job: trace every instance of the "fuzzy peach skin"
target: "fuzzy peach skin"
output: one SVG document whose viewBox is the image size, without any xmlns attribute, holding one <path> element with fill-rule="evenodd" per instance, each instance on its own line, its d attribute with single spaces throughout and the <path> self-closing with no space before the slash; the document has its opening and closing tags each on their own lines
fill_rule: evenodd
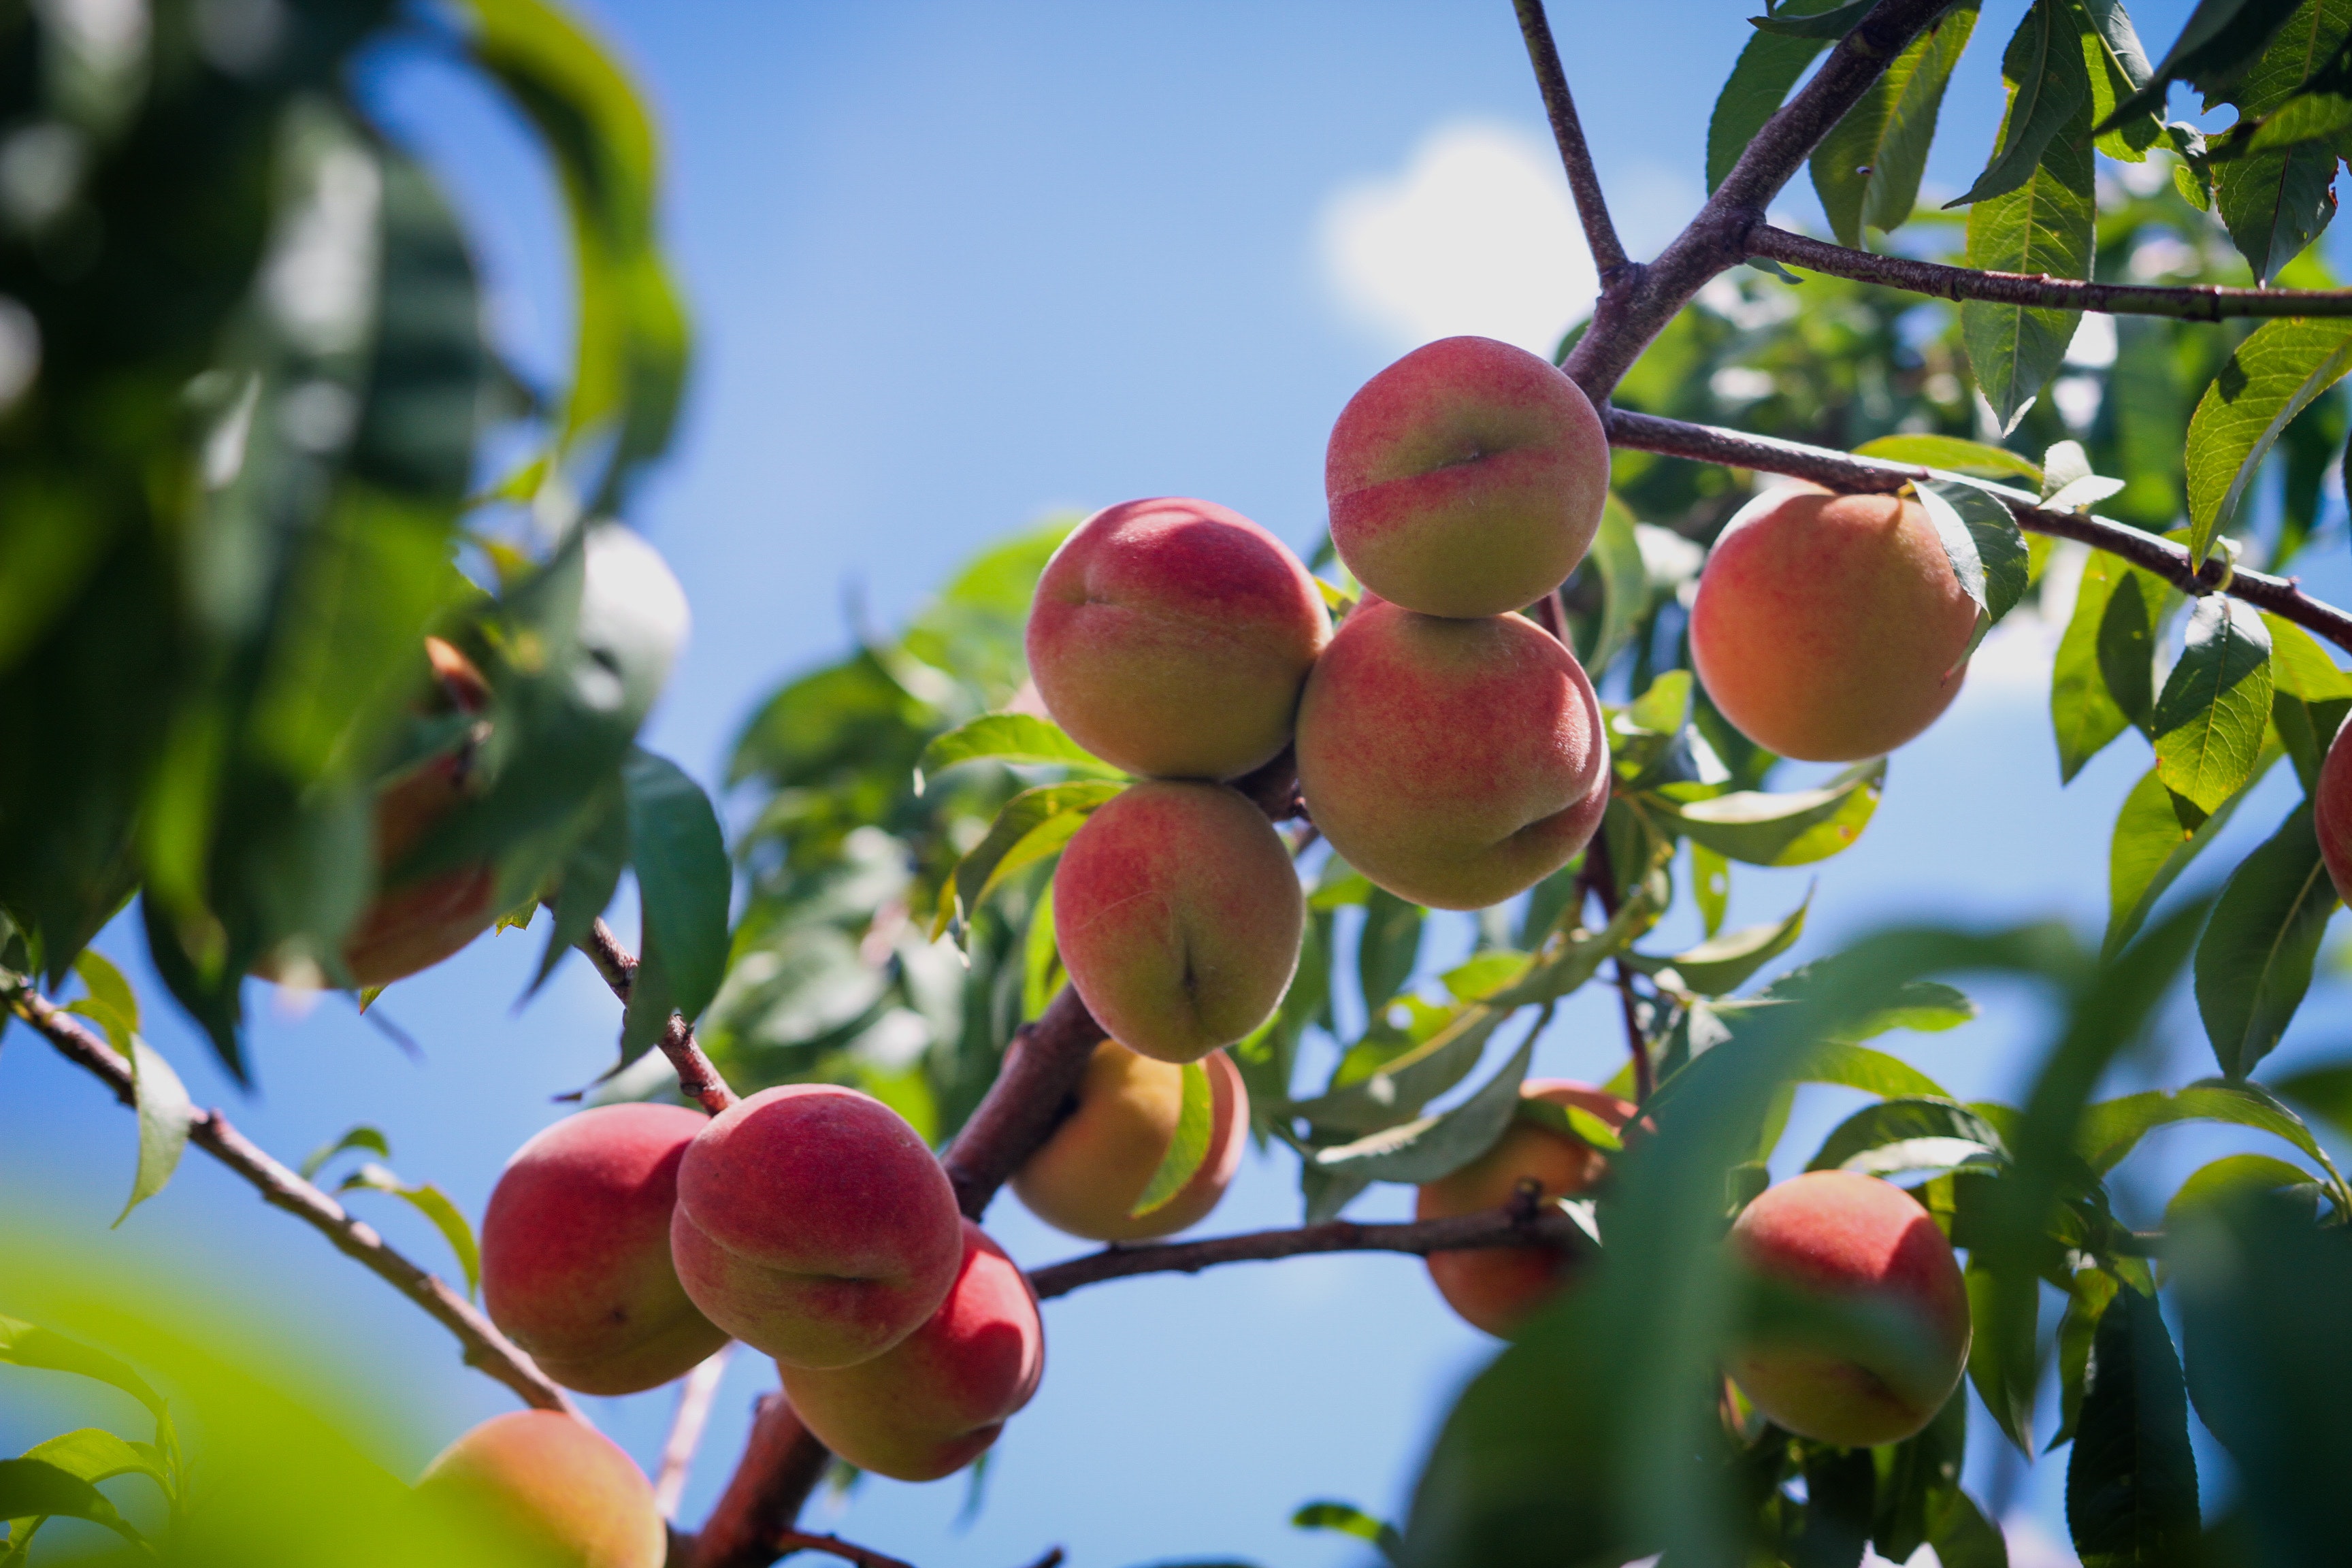
<svg viewBox="0 0 2352 1568">
<path fill-rule="evenodd" d="M 956 1279 L 944 1302 L 914 1334 L 880 1357 L 841 1370 L 781 1367 L 782 1386 L 795 1413 L 829 1450 L 853 1465 L 903 1481 L 927 1481 L 952 1474 L 992 1445 L 1006 1420 L 1027 1404 L 1043 1377 L 1044 1339 L 1037 1304 L 1024 1274 L 979 1226 L 967 1219 L 962 1225 L 963 1255 Z"/>
<path fill-rule="evenodd" d="M 1216 779 L 1238 777 L 1270 761 L 1288 742 L 1301 683 L 1329 635 L 1329 621 L 1313 578 L 1282 542 L 1249 519 L 1216 504 L 1181 497 L 1123 502 L 1092 515 L 1065 540 L 1041 575 L 1026 634 L 1027 657 L 1039 694 L 1056 721 L 1088 751 L 1120 768 L 1148 776 Z"/>
<path fill-rule="evenodd" d="M 480 1230 L 484 1303 L 493 1321 L 560 1384 L 590 1394 L 620 1394 L 651 1389 L 682 1375 L 725 1342 L 727 1336 L 698 1311 L 679 1283 L 669 1249 L 678 1167 L 688 1143 L 709 1124 L 704 1114 L 679 1107 L 636 1103 L 593 1107 L 536 1133 L 509 1161 L 490 1194 Z"/>
<path fill-rule="evenodd" d="M 1960 586 L 1932 524 L 1918 502 L 1883 495 L 1834 496 L 1811 486 L 1782 486 L 1759 495 L 1737 513 L 1709 552 L 1691 613 L 1689 639 L 1698 677 L 1718 710 L 1747 737 L 1782 755 L 1807 761 L 1848 762 L 1884 754 L 1922 732 L 1958 696 L 1979 611 Z"/>
<path fill-rule="evenodd" d="M 1848 1171 L 1809 1172 L 1766 1190 L 1745 1208 L 1727 1238 L 1736 1274 L 1777 1284 L 1804 1295 L 1883 1310 L 1904 1332 L 1905 1344 L 1869 1345 L 1830 1321 L 1818 1335 L 1798 1330 L 1750 1331 L 1729 1350 L 1725 1366 L 1758 1409 L 1791 1433 L 1851 1447 L 1895 1442 L 1924 1429 L 1953 1392 L 1965 1367 L 1972 1331 L 1965 1281 L 1949 1244 L 1930 1215 L 1906 1191 L 1877 1178 Z"/>
<path fill-rule="evenodd" d="M 879 1355 L 919 1328 L 943 1299 L 956 1274 L 961 1251 L 960 1212 L 947 1175 L 914 1129 L 883 1103 L 857 1091 L 828 1085 L 793 1085 L 760 1091 L 713 1119 L 689 1145 L 680 1164 L 670 1239 L 680 1282 L 697 1307 L 718 1327 L 788 1365 L 841 1368 Z"/>
<path fill-rule="evenodd" d="M 1297 753 L 1300 784 L 1315 825 L 1349 865 L 1398 896 L 1433 907 L 1469 910 L 1501 902 L 1566 864 L 1591 837 L 1608 803 L 1609 755 L 1601 712 L 1589 679 L 1570 651 L 1531 622 L 1515 615 L 1466 621 L 1428 616 L 1368 598 L 1349 615 L 1310 679 L 1300 713 Z"/>
<path fill-rule="evenodd" d="M 1607 1168 L 1604 1154 L 1583 1142 L 1524 1121 L 1515 1121 L 1488 1152 L 1460 1170 L 1418 1189 L 1414 1217 L 1426 1221 L 1499 1209 L 1512 1201 L 1522 1179 L 1537 1180 L 1543 1200 L 1574 1196 L 1592 1187 Z M 1566 1281 L 1574 1259 L 1565 1249 L 1542 1245 L 1432 1253 L 1425 1261 L 1432 1279 L 1449 1306 L 1466 1322 L 1491 1334 L 1507 1337 Z M 1562 1079 L 1528 1079 L 1520 1087 L 1523 1099 L 1586 1110 L 1613 1128 L 1624 1128 L 1635 1114 L 1635 1106 L 1587 1085 Z"/>
<path fill-rule="evenodd" d="M 418 1483 L 419 1497 L 497 1536 L 507 1553 L 499 1559 L 534 1568 L 661 1568 L 667 1551 L 667 1531 L 646 1477 L 625 1452 L 585 1423 L 555 1412 L 526 1409 L 496 1416 L 467 1431 L 431 1462 Z"/>
<path fill-rule="evenodd" d="M 1165 1062 L 1192 1061 L 1245 1037 L 1271 1016 L 1295 973 L 1304 932 L 1304 897 L 1286 847 L 1262 813 L 1238 792 L 1219 784 L 1148 781 L 1130 787 L 1097 810 L 1066 847 L 1053 880 L 1055 932 L 1061 957 L 1082 1000 L 1108 1034 L 1132 1050 Z"/>
<path fill-rule="evenodd" d="M 1249 1120 L 1249 1101 L 1239 1070 L 1222 1050 L 1203 1058 L 1213 1096 L 1210 1142 L 1200 1167 L 1168 1203 L 1141 1216 L 1129 1215 L 1173 1143 L 1182 1103 L 1182 1068 L 1139 1055 L 1113 1039 L 1097 1045 L 1077 1092 L 1076 1107 L 1013 1177 L 1013 1190 L 1034 1215 L 1069 1235 L 1099 1241 L 1132 1241 L 1172 1235 L 1201 1222 L 1218 1204 L 1239 1165 Z"/>
<path fill-rule="evenodd" d="M 2339 730 L 2325 756 L 2313 795 L 2315 805 L 2315 830 L 2329 876 L 2340 898 L 2352 903 L 2352 743 L 2346 737 L 2352 734 L 2352 724 Z"/>
<path fill-rule="evenodd" d="M 1601 423 L 1580 387 L 1548 362 L 1514 346 L 1475 336 L 1445 338 L 1417 349 L 1374 376 L 1349 401 L 1333 428 L 1327 452 L 1326 479 L 1333 542 L 1343 561 L 1368 589 L 1392 603 L 1427 614 L 1463 618 L 1497 615 L 1531 605 L 1562 583 L 1586 555 L 1607 500 L 1611 457 Z"/>
</svg>

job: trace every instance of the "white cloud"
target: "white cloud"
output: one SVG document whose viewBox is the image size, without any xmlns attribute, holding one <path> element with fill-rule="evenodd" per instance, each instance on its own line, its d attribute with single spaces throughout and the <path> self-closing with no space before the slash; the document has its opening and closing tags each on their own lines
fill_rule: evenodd
<svg viewBox="0 0 2352 1568">
<path fill-rule="evenodd" d="M 1439 125 L 1424 134 L 1395 173 L 1352 180 L 1326 199 L 1318 226 L 1322 268 L 1346 314 L 1402 348 L 1459 332 L 1493 337 L 1549 356 L 1562 332 L 1589 310 L 1598 283 L 1557 159 L 1549 145 L 1499 123 L 1471 121 Z"/>
</svg>

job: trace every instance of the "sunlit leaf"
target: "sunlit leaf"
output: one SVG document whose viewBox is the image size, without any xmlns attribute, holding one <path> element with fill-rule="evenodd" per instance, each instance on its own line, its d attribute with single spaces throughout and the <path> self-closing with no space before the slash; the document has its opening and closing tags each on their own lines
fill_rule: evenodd
<svg viewBox="0 0 2352 1568">
<path fill-rule="evenodd" d="M 1854 448 L 1854 455 L 1906 463 L 1955 472 L 1977 473 L 1995 478 L 2020 477 L 2039 487 L 2042 479 L 2042 468 L 2029 458 L 2006 448 L 1950 436 L 1922 434 L 1899 434 L 1877 437 Z"/>
<path fill-rule="evenodd" d="M 1890 234 L 1911 216 L 1946 87 L 1978 19 L 1975 6 L 1948 9 L 1903 50 L 1814 149 L 1810 164 L 1812 182 L 1836 238 L 1849 247 L 1866 248 L 1865 226 Z"/>
<path fill-rule="evenodd" d="M 2189 422 L 2184 459 L 2191 528 L 2188 547 L 2192 560 L 2203 561 L 2219 533 L 2235 525 L 2238 511 L 2265 458 L 2294 417 L 2352 369 L 2352 324 L 2330 319 L 2266 321 L 2238 345 L 2199 402 Z"/>
<path fill-rule="evenodd" d="M 1885 758 L 1856 763 L 1823 787 L 1780 794 L 1748 791 L 1680 803 L 1659 796 L 1645 796 L 1643 809 L 1654 812 L 1667 827 L 1735 861 L 1767 866 L 1801 865 L 1839 853 L 1857 839 L 1875 810 L 1885 775 Z"/>
<path fill-rule="evenodd" d="M 1180 1068 L 1181 1095 L 1179 1116 L 1167 1151 L 1128 1214 L 1130 1218 L 1147 1215 L 1165 1206 L 1183 1191 L 1206 1160 L 1213 1137 L 1213 1088 L 1207 1069 L 1201 1062 L 1189 1062 Z"/>
<path fill-rule="evenodd" d="M 1707 135 L 1706 182 L 1710 194 L 1729 172 L 1759 128 L 1780 107 L 1808 66 L 1852 21 L 1843 19 L 1839 0 L 1790 0 L 1777 9 L 1776 19 L 1785 21 L 1828 13 L 1841 16 L 1840 31 L 1827 36 L 1792 35 L 1781 29 L 1759 30 L 1748 40 L 1713 108 Z"/>
<path fill-rule="evenodd" d="M 339 1185 L 338 1191 L 371 1190 L 399 1197 L 423 1215 L 438 1230 L 460 1263 L 470 1297 L 478 1291 L 481 1258 L 472 1227 L 464 1215 L 438 1187 L 431 1184 L 407 1184 L 384 1166 L 369 1162 L 347 1177 Z"/>
<path fill-rule="evenodd" d="M 2230 877 L 2196 954 L 2196 993 L 2200 1012 L 2221 1069 L 2231 1079 L 2243 1079 L 2276 1046 L 2305 996 L 2325 926 L 2339 903 L 2314 833 L 2312 808 L 2307 801 L 2292 813 L 2273 837 L 2252 852 Z"/>
<path fill-rule="evenodd" d="M 2263 752 L 2273 687 L 2268 631 L 2252 607 L 2218 594 L 2200 599 L 2189 623 L 2184 647 L 2158 698 L 2151 724 L 2158 773 L 2167 787 L 2204 812 L 2215 812 L 2252 777 Z"/>
</svg>

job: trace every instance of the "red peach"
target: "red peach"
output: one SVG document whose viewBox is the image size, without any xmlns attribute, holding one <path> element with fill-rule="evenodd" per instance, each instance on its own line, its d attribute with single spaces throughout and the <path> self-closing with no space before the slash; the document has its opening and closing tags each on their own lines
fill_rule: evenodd
<svg viewBox="0 0 2352 1568">
<path fill-rule="evenodd" d="M 678 1170 L 686 1148 L 708 1123 L 706 1116 L 674 1105 L 619 1104 L 582 1110 L 537 1133 L 510 1159 L 490 1195 L 480 1231 L 484 1302 L 491 1319 L 558 1383 L 586 1394 L 618 1394 L 646 1390 L 677 1378 L 719 1348 L 728 1337 L 698 1311 L 678 1281 L 668 1244 Z"/>
<path fill-rule="evenodd" d="M 1239 1071 L 1222 1050 L 1204 1058 L 1213 1097 L 1210 1142 L 1200 1167 L 1168 1203 L 1139 1217 L 1129 1215 L 1174 1142 L 1182 1100 L 1181 1067 L 1140 1056 L 1112 1039 L 1097 1045 L 1077 1092 L 1076 1107 L 1013 1176 L 1013 1190 L 1032 1213 L 1066 1234 L 1100 1241 L 1131 1241 L 1171 1235 L 1197 1224 L 1217 1205 L 1239 1165 L 1249 1119 L 1248 1098 Z"/>
<path fill-rule="evenodd" d="M 1210 779 L 1237 778 L 1271 760 L 1288 742 L 1301 683 L 1329 635 L 1328 616 L 1312 576 L 1280 541 L 1247 518 L 1213 503 L 1180 497 L 1123 502 L 1092 515 L 1063 542 L 1040 578 L 1026 636 L 1027 656 L 1039 693 L 1058 723 L 1089 752 L 1118 767 L 1144 775 Z"/>
<path fill-rule="evenodd" d="M 864 1469 L 905 1481 L 934 1480 L 964 1467 L 992 1445 L 1007 1419 L 1028 1403 L 1043 1376 L 1044 1341 L 1037 1304 L 1025 1276 L 976 1224 L 962 1222 L 962 1261 L 946 1300 L 916 1332 L 882 1355 L 853 1366 L 824 1371 L 787 1365 L 780 1368 L 785 1394 L 808 1430 L 840 1458 Z"/>
<path fill-rule="evenodd" d="M 1437 618 L 1368 598 L 1350 614 L 1311 675 L 1299 716 L 1297 760 L 1301 787 L 1315 825 L 1351 867 L 1403 899 L 1442 909 L 1470 910 L 1499 903 L 1566 864 L 1589 840 L 1608 804 L 1609 752 L 1601 708 L 1585 673 L 1569 650 L 1534 624 L 1516 615 L 1469 621 Z"/>
<path fill-rule="evenodd" d="M 1534 1179 L 1544 1201 L 1578 1195 L 1596 1184 L 1606 1170 L 1606 1156 L 1588 1143 L 1525 1121 L 1515 1121 L 1489 1151 L 1460 1170 L 1418 1189 L 1414 1217 L 1423 1220 L 1453 1217 L 1504 1207 L 1516 1197 L 1520 1181 Z M 1465 1321 L 1491 1334 L 1507 1337 L 1565 1283 L 1575 1259 L 1566 1249 L 1540 1245 L 1432 1253 L 1426 1260 L 1430 1276 L 1446 1302 Z M 1636 1113 L 1635 1106 L 1588 1085 L 1561 1079 L 1528 1079 L 1521 1087 L 1522 1099 L 1588 1110 L 1613 1128 L 1623 1129 Z"/>
<path fill-rule="evenodd" d="M 2346 737 L 2352 734 L 2352 723 L 2339 729 L 2325 757 L 2313 793 L 2315 835 L 2331 880 L 2340 899 L 2352 903 L 2352 743 Z"/>
<path fill-rule="evenodd" d="M 1927 1426 L 1954 1390 L 1965 1367 L 1971 1334 L 1966 1284 L 1950 1245 L 1930 1215 L 1905 1190 L 1874 1177 L 1840 1170 L 1806 1173 L 1769 1189 L 1744 1208 L 1727 1238 L 1737 1276 L 1781 1287 L 1798 1297 L 1883 1311 L 1901 1331 L 1884 1344 L 1864 1342 L 1832 1318 L 1811 1334 L 1801 1326 L 1748 1330 L 1727 1355 L 1727 1369 L 1759 1411 L 1792 1434 L 1848 1447 L 1870 1447 L 1907 1438 Z"/>
<path fill-rule="evenodd" d="M 583 1421 L 551 1411 L 526 1410 L 496 1416 L 466 1432 L 431 1462 L 418 1483 L 418 1493 L 497 1535 L 506 1560 L 540 1568 L 660 1568 L 667 1551 L 667 1531 L 647 1479 L 627 1454 Z"/>
<path fill-rule="evenodd" d="M 718 1327 L 788 1365 L 839 1368 L 877 1356 L 918 1329 L 937 1307 L 955 1278 L 961 1248 L 957 1199 L 946 1174 L 915 1130 L 880 1100 L 830 1085 L 792 1085 L 755 1093 L 709 1121 L 688 1148 L 679 1167 L 670 1243 L 680 1282 L 697 1307 Z"/>
<path fill-rule="evenodd" d="M 1498 615 L 1533 604 L 1566 580 L 1590 549 L 1607 500 L 1611 457 L 1602 426 L 1585 394 L 1566 375 L 1538 356 L 1490 339 L 1463 335 L 1428 343 L 1384 369 L 1358 391 L 1339 417 L 1328 442 L 1326 474 L 1332 540 L 1342 560 L 1370 592 L 1408 609 L 1456 618 Z"/>
<path fill-rule="evenodd" d="M 1304 897 L 1285 844 L 1257 807 L 1227 785 L 1185 782 L 1145 782 L 1130 787 L 1097 810 L 1066 847 L 1054 879 L 1054 926 L 1060 954 L 1082 999 L 1110 1036 L 1139 1053 L 1170 1062 L 1192 1061 L 1247 1036 L 1274 1013 L 1296 969 L 1304 931 Z"/>
<path fill-rule="evenodd" d="M 1809 761 L 1848 762 L 1883 754 L 1920 733 L 1951 703 L 1961 685 L 1979 610 L 1960 585 L 1932 523 L 1918 502 L 1883 495 L 1833 496 L 1811 486 L 1784 486 L 1759 494 L 1735 515 L 1708 554 L 1691 614 L 1689 633 L 1694 663 L 1710 700 L 1742 734 L 1780 755 Z"/>
</svg>

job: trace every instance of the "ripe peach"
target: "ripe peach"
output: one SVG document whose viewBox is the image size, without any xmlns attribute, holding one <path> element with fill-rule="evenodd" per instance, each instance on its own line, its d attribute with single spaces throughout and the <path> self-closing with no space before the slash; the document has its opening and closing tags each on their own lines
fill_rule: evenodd
<svg viewBox="0 0 2352 1568">
<path fill-rule="evenodd" d="M 1583 558 L 1600 524 L 1609 489 L 1610 454 L 1602 425 L 1580 387 L 1547 361 L 1515 347 L 1479 336 L 1446 338 L 1417 349 L 1374 376 L 1349 400 L 1330 434 L 1326 473 L 1332 540 L 1341 558 L 1368 589 L 1391 602 L 1426 614 L 1462 618 L 1497 615 L 1533 604 L 1563 582 Z"/>
<path fill-rule="evenodd" d="M 1300 711 L 1297 754 L 1301 788 L 1316 825 L 1349 865 L 1400 897 L 1437 908 L 1469 910 L 1499 903 L 1567 863 L 1589 840 L 1608 804 L 1609 754 L 1601 712 L 1587 675 L 1569 651 L 1531 622 L 1514 615 L 1470 621 L 1437 618 L 1369 598 L 1351 613 L 1311 675 Z"/>
<path fill-rule="evenodd" d="M 1129 1215 L 1174 1141 L 1182 1099 L 1182 1068 L 1138 1055 L 1113 1039 L 1097 1045 L 1077 1093 L 1076 1108 L 1012 1178 L 1014 1191 L 1034 1214 L 1066 1234 L 1100 1241 L 1130 1241 L 1171 1235 L 1198 1223 L 1217 1205 L 1239 1165 L 1249 1117 L 1247 1094 L 1238 1070 L 1223 1050 L 1203 1058 L 1213 1095 L 1210 1143 L 1199 1169 L 1168 1203 L 1141 1216 Z"/>
<path fill-rule="evenodd" d="M 915 1130 L 880 1100 L 835 1085 L 792 1085 L 755 1093 L 709 1121 L 688 1148 L 679 1166 L 670 1242 L 680 1282 L 698 1308 L 719 1328 L 788 1365 L 839 1368 L 879 1355 L 919 1328 L 940 1302 L 955 1278 L 961 1248 L 957 1199 L 944 1172 Z"/>
<path fill-rule="evenodd" d="M 2352 723 L 2339 729 L 2325 757 L 2313 793 L 2315 833 L 2328 873 L 2340 899 L 2352 902 L 2352 743 L 2346 737 L 2352 734 Z"/>
<path fill-rule="evenodd" d="M 497 1533 L 509 1561 L 537 1568 L 660 1568 L 667 1552 L 667 1531 L 646 1478 L 625 1452 L 585 1423 L 555 1412 L 528 1409 L 496 1416 L 467 1431 L 431 1462 L 418 1483 L 419 1494 Z"/>
<path fill-rule="evenodd" d="M 1768 1188 L 1744 1209 L 1727 1238 L 1736 1274 L 1826 1302 L 1878 1310 L 1889 1319 L 1886 1336 L 1858 1340 L 1850 1323 L 1827 1318 L 1816 1332 L 1788 1323 L 1746 1330 L 1727 1355 L 1727 1369 L 1762 1414 L 1799 1436 L 1848 1447 L 1874 1446 L 1906 1438 L 1925 1427 L 1952 1393 L 1965 1366 L 1971 1336 L 1966 1284 L 1950 1246 L 1930 1215 L 1906 1191 L 1878 1178 L 1850 1172 L 1819 1170 Z"/>
<path fill-rule="evenodd" d="M 1751 740 L 1787 757 L 1844 763 L 1882 754 L 1919 734 L 1949 705 L 1960 688 L 1978 610 L 1960 586 L 1933 525 L 1918 502 L 1883 495 L 1834 496 L 1811 486 L 1783 487 L 1759 494 L 1734 515 L 1707 557 L 1691 614 L 1689 632 L 1694 662 L 1706 691 L 1727 719 Z"/>
<path fill-rule="evenodd" d="M 1312 576 L 1280 541 L 1247 518 L 1213 503 L 1180 497 L 1123 502 L 1092 515 L 1063 542 L 1040 578 L 1026 636 L 1027 656 L 1039 693 L 1058 723 L 1087 750 L 1120 768 L 1144 775 L 1211 779 L 1235 778 L 1271 760 L 1288 742 L 1301 682 L 1330 634 L 1328 616 Z"/>
<path fill-rule="evenodd" d="M 709 1122 L 702 1114 L 673 1105 L 616 1104 L 583 1110 L 537 1133 L 510 1159 L 489 1197 L 480 1232 L 484 1300 L 490 1318 L 560 1384 L 591 1394 L 621 1394 L 656 1387 L 683 1374 L 725 1342 L 727 1336 L 698 1311 L 678 1281 L 668 1244 L 678 1168 L 687 1147 Z"/>
<path fill-rule="evenodd" d="M 783 1391 L 807 1428 L 838 1457 L 862 1468 L 908 1482 L 937 1479 L 962 1468 L 992 1444 L 1006 1419 L 1024 1406 L 1038 1387 L 1044 1363 L 1043 1326 L 1028 1279 L 979 1226 L 962 1222 L 962 1258 L 952 1287 L 941 1305 L 916 1332 L 879 1357 L 837 1370 L 782 1366 Z"/>
<path fill-rule="evenodd" d="M 1135 1051 L 1170 1063 L 1194 1060 L 1245 1037 L 1274 1013 L 1295 971 L 1304 933 L 1304 898 L 1285 845 L 1257 807 L 1227 785 L 1185 782 L 1145 782 L 1129 788 L 1095 812 L 1065 848 L 1054 879 L 1054 926 L 1061 957 L 1081 997 L 1109 1035 Z"/>
<path fill-rule="evenodd" d="M 1543 1200 L 1574 1196 L 1594 1185 L 1607 1167 L 1604 1154 L 1587 1143 L 1521 1120 L 1511 1124 L 1492 1149 L 1469 1164 L 1418 1189 L 1414 1217 L 1423 1220 L 1445 1218 L 1499 1208 L 1513 1201 L 1522 1179 L 1537 1180 Z M 1491 1334 L 1507 1337 L 1565 1282 L 1575 1258 L 1562 1248 L 1541 1245 L 1433 1253 L 1425 1259 L 1430 1276 L 1446 1302 L 1465 1321 Z M 1587 1085 L 1560 1079 L 1528 1079 L 1520 1087 L 1523 1099 L 1589 1110 L 1613 1128 L 1623 1128 L 1636 1113 L 1635 1106 Z"/>
</svg>

